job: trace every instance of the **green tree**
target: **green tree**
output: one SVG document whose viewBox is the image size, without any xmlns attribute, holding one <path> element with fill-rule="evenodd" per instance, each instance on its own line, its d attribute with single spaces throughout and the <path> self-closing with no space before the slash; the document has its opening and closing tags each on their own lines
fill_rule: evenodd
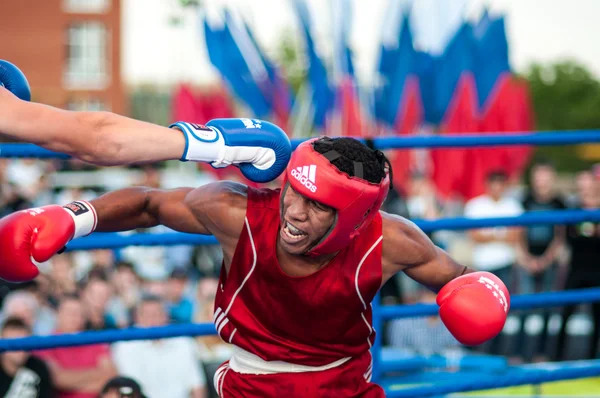
<svg viewBox="0 0 600 398">
<path fill-rule="evenodd" d="M 304 53 L 298 42 L 297 38 L 292 30 L 289 30 L 282 33 L 281 38 L 274 55 L 274 61 L 281 66 L 290 85 L 294 93 L 297 93 L 306 80 L 307 76 L 307 61 Z"/>
<path fill-rule="evenodd" d="M 532 64 L 524 77 L 528 80 L 530 87 L 535 114 L 536 129 L 541 131 L 556 130 L 600 129 L 600 83 L 588 69 L 574 61 L 569 60 L 549 65 Z M 552 159 L 562 171 L 576 171 L 588 166 L 590 162 L 581 158 L 578 146 L 548 146 L 537 148 L 537 155 Z"/>
</svg>

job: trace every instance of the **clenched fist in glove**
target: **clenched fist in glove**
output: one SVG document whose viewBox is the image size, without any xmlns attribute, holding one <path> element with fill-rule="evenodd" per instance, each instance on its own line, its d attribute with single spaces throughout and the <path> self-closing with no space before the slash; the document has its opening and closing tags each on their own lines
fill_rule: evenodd
<svg viewBox="0 0 600 398">
<path fill-rule="evenodd" d="M 500 333 L 505 323 L 510 305 L 510 298 L 508 290 L 502 281 L 494 275 L 488 272 L 475 272 L 457 278 L 446 284 L 439 292 L 436 301 L 440 307 L 439 312 L 441 318 L 446 327 L 457 340 L 464 345 L 473 346 L 481 344 L 491 339 Z"/>
<path fill-rule="evenodd" d="M 33 279 L 39 274 L 39 270 L 32 260 L 43 262 L 48 260 L 65 246 L 72 239 L 89 234 L 95 229 L 97 219 L 93 207 L 86 202 L 77 201 L 64 206 L 53 205 L 19 211 L 0 219 L 0 278 L 10 282 L 25 282 Z"/>
</svg>

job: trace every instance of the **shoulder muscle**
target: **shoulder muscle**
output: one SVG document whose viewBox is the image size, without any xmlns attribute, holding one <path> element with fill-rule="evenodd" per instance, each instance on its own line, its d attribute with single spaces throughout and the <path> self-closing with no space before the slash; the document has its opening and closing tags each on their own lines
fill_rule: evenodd
<svg viewBox="0 0 600 398">
<path fill-rule="evenodd" d="M 435 246 L 423 231 L 419 228 L 411 221 L 399 216 L 381 212 L 383 220 L 383 253 L 384 273 L 386 273 L 386 268 L 393 274 L 409 267 L 420 264 L 429 260 L 437 255 Z"/>
<path fill-rule="evenodd" d="M 197 219 L 201 221 L 206 227 L 219 241 L 222 244 L 234 243 L 234 247 L 239 237 L 243 227 L 247 204 L 247 186 L 238 183 L 227 181 L 218 181 L 220 182 L 211 183 L 193 190 L 186 195 L 185 202 Z"/>
</svg>

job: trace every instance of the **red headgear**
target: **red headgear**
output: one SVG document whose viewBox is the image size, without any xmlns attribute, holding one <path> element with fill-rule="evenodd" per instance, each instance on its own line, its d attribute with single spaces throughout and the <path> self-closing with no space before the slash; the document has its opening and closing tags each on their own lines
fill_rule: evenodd
<svg viewBox="0 0 600 398">
<path fill-rule="evenodd" d="M 314 149 L 313 144 L 316 139 L 303 142 L 293 152 L 285 173 L 281 195 L 282 201 L 289 184 L 298 193 L 310 199 L 333 208 L 336 212 L 335 219 L 330 229 L 316 245 L 305 254 L 315 256 L 337 252 L 349 245 L 354 238 L 359 235 L 363 228 L 368 225 L 380 208 L 388 193 L 390 182 L 388 173 L 380 183 L 370 183 L 362 178 L 363 162 L 354 162 L 355 168 L 355 176 L 351 176 L 339 170 L 330 162 L 342 156 L 333 149 L 321 155 Z M 333 142 L 326 138 L 319 142 Z"/>
</svg>

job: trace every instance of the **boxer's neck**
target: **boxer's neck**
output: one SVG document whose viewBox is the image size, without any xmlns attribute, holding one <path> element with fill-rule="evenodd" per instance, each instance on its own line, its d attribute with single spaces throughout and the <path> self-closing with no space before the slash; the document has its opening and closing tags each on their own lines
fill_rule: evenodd
<svg viewBox="0 0 600 398">
<path fill-rule="evenodd" d="M 328 265 L 337 253 L 334 253 L 316 257 L 310 257 L 308 256 L 291 254 L 282 249 L 277 244 L 277 257 L 281 270 L 287 275 L 291 277 L 305 277 L 317 272 Z"/>
</svg>

